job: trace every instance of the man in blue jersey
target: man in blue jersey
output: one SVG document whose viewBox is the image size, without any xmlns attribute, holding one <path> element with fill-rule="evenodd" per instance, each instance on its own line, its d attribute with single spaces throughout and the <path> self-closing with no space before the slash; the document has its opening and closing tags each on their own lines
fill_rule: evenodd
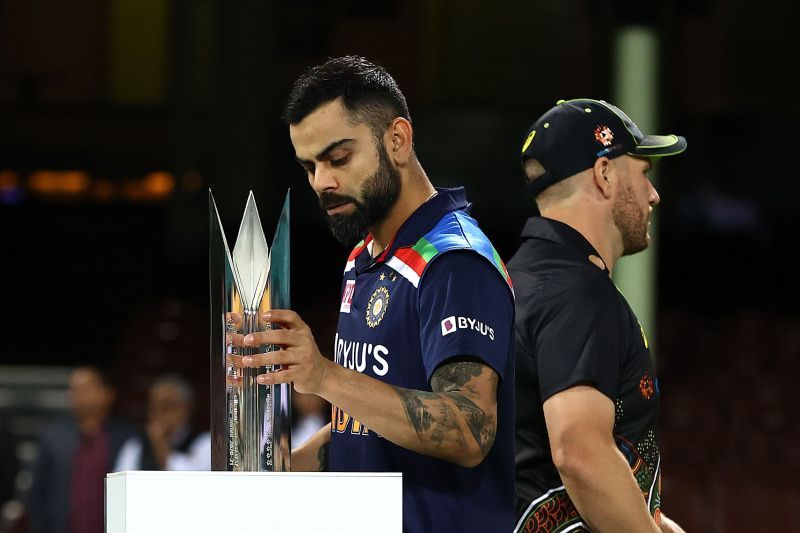
<svg viewBox="0 0 800 533">
<path fill-rule="evenodd" d="M 421 166 L 413 148 L 413 130 L 405 99 L 393 78 L 382 68 L 358 56 L 335 58 L 308 70 L 294 84 L 284 113 L 299 164 L 304 168 L 337 240 L 353 248 L 345 267 L 334 361 L 323 358 L 309 328 L 295 312 L 274 309 L 265 319 L 280 325 L 282 329 L 249 335 L 243 340 L 248 345 L 280 344 L 280 351 L 243 358 L 248 366 L 283 365 L 282 370 L 259 376 L 261 384 L 293 382 L 296 391 L 320 395 L 333 406 L 331 423 L 292 453 L 294 470 L 369 471 L 402 471 L 404 531 L 510 531 L 513 526 L 513 297 L 506 270 L 493 247 L 471 217 L 463 189 L 434 189 Z"/>
</svg>

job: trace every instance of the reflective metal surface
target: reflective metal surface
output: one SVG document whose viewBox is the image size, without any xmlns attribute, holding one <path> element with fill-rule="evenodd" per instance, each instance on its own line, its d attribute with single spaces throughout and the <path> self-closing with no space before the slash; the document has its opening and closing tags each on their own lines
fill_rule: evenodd
<svg viewBox="0 0 800 533">
<path fill-rule="evenodd" d="M 229 251 L 213 197 L 209 192 L 210 242 L 211 340 L 210 355 L 211 361 L 212 469 L 234 471 L 288 471 L 290 467 L 291 385 L 261 386 L 255 378 L 271 368 L 243 368 L 238 362 L 242 356 L 269 351 L 276 348 L 272 346 L 243 347 L 240 340 L 247 334 L 264 330 L 272 326 L 261 319 L 263 313 L 274 308 L 289 308 L 289 261 L 290 251 L 289 228 L 289 192 L 286 196 L 270 254 L 262 228 L 254 197 L 250 192 L 233 252 Z"/>
</svg>

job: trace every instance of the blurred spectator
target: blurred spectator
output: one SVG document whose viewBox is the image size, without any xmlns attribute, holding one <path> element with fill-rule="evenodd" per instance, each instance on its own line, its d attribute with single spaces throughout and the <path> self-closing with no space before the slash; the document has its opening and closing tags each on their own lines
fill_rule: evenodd
<svg viewBox="0 0 800 533">
<path fill-rule="evenodd" d="M 211 438 L 209 432 L 200 432 L 193 429 L 190 424 L 193 409 L 194 397 L 192 388 L 184 378 L 176 375 L 166 375 L 157 379 L 149 389 L 146 426 L 145 434 L 141 436 L 134 436 L 126 442 L 115 465 L 115 471 L 134 470 L 211 470 Z"/>
<path fill-rule="evenodd" d="M 123 444 L 133 433 L 133 427 L 110 418 L 110 412 L 116 396 L 116 391 L 101 368 L 85 366 L 76 369 L 69 379 L 69 394 L 73 416 L 44 427 L 38 442 L 38 455 L 33 467 L 33 483 L 28 497 L 27 508 L 32 533 L 104 533 L 104 478 L 114 463 Z"/>
<path fill-rule="evenodd" d="M 18 464 L 15 446 L 16 442 L 14 437 L 5 425 L 0 425 L 0 507 L 14 495 L 14 483 L 18 470 Z"/>
<path fill-rule="evenodd" d="M 329 411 L 329 404 L 323 399 L 316 395 L 299 393 L 294 391 L 292 397 L 292 447 L 296 447 L 304 442 L 328 422 L 330 418 L 325 416 Z"/>
</svg>

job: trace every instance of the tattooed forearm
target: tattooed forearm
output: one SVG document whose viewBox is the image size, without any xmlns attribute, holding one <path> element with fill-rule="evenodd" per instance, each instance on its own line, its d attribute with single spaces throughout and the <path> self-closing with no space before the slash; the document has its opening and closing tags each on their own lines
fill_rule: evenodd
<svg viewBox="0 0 800 533">
<path fill-rule="evenodd" d="M 438 399 L 438 395 L 429 392 L 412 390 L 400 388 L 398 391 L 403 401 L 405 409 L 411 424 L 419 435 L 429 430 L 433 422 L 429 407 L 425 402 L 427 400 L 434 400 Z"/>
<path fill-rule="evenodd" d="M 459 428 L 455 412 L 449 404 L 443 400 L 441 395 L 430 392 L 398 388 L 398 392 L 403 402 L 409 422 L 420 439 L 429 441 L 437 445 L 450 441 L 463 448 L 467 444 Z"/>
<path fill-rule="evenodd" d="M 487 454 L 494 441 L 495 433 L 491 417 L 487 416 L 477 405 L 468 398 L 458 393 L 447 393 L 451 398 L 465 417 L 471 432 L 475 440 L 478 444 L 483 454 Z"/>
<path fill-rule="evenodd" d="M 464 417 L 471 432 L 482 453 L 486 454 L 493 444 L 496 431 L 496 419 L 493 411 L 487 413 L 479 404 L 486 406 L 489 399 L 491 406 L 496 405 L 496 401 L 498 377 L 494 371 L 482 363 L 463 361 L 442 366 L 435 371 L 431 380 L 433 391 L 444 393 L 450 396 Z"/>
<path fill-rule="evenodd" d="M 318 466 L 318 471 L 328 471 L 329 467 L 329 442 L 324 442 L 320 447 L 317 454 Z"/>
<path fill-rule="evenodd" d="M 449 440 L 454 440 L 462 447 L 466 444 L 458 428 L 458 421 L 452 407 L 443 401 L 442 395 L 430 392 L 398 388 L 397 390 L 403 402 L 409 422 L 420 439 L 428 440 L 437 445 Z"/>
<path fill-rule="evenodd" d="M 468 362 L 455 362 L 438 368 L 434 373 L 431 379 L 431 385 L 433 390 L 439 392 L 444 392 L 456 390 L 468 383 L 472 379 L 479 376 L 486 367 L 480 363 Z"/>
<path fill-rule="evenodd" d="M 441 367 L 434 372 L 431 381 L 434 392 L 430 392 L 398 388 L 408 419 L 420 440 L 432 445 L 437 449 L 446 448 L 467 449 L 467 439 L 474 440 L 483 456 L 488 452 L 494 441 L 496 427 L 495 414 L 497 383 L 497 374 L 484 364 L 471 362 L 456 362 Z M 461 420 L 465 421 L 470 432 L 465 432 L 464 424 Z"/>
</svg>

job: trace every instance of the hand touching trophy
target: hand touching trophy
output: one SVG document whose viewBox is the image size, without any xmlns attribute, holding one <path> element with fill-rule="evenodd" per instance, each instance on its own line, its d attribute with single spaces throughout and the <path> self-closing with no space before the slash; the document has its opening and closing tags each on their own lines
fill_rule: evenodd
<svg viewBox="0 0 800 533">
<path fill-rule="evenodd" d="M 286 196 L 270 250 L 267 244 L 253 194 L 249 195 L 232 255 L 227 244 L 213 196 L 209 190 L 210 260 L 211 340 L 210 347 L 211 393 L 212 471 L 290 471 L 291 429 L 291 385 L 285 384 L 263 386 L 256 382 L 257 375 L 274 370 L 268 367 L 248 368 L 241 365 L 241 357 L 277 349 L 272 346 L 243 346 L 243 336 L 274 327 L 260 318 L 263 313 L 275 308 L 290 309 L 289 284 L 290 280 L 289 191 Z"/>
</svg>

